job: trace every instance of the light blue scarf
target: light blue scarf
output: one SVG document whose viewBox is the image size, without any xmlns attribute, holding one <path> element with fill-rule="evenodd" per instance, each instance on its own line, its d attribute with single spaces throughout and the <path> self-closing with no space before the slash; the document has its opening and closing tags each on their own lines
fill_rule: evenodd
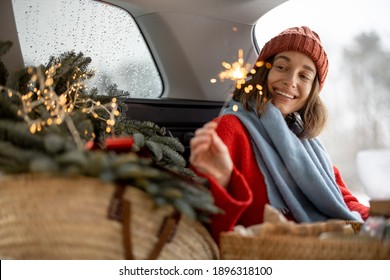
<svg viewBox="0 0 390 280">
<path fill-rule="evenodd" d="M 356 212 L 351 212 L 346 205 L 335 181 L 333 166 L 325 149 L 318 139 L 299 139 L 289 128 L 279 109 L 269 102 L 266 107 L 265 112 L 259 117 L 255 110 L 246 111 L 240 102 L 231 101 L 228 107 L 224 110 L 222 114 L 232 114 L 238 117 L 248 131 L 251 136 L 252 147 L 254 151 L 258 165 L 265 179 L 270 204 L 284 213 L 290 212 L 298 222 L 308 222 L 321 221 L 329 219 L 340 219 L 362 221 L 360 214 Z M 232 111 L 233 105 L 237 105 L 238 111 Z"/>
</svg>

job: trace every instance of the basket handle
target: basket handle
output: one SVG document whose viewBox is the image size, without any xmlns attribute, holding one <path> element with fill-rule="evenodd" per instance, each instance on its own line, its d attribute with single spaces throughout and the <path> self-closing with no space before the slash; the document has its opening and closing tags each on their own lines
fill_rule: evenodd
<svg viewBox="0 0 390 280">
<path fill-rule="evenodd" d="M 123 241 L 125 252 L 125 260 L 134 260 L 134 257 L 131 239 L 131 205 L 130 201 L 124 199 L 123 196 L 125 192 L 126 186 L 125 184 L 117 183 L 116 186 L 115 191 L 109 205 L 108 212 L 108 218 L 119 221 L 123 224 L 122 231 L 123 237 Z M 166 243 L 170 242 L 175 234 L 177 226 L 179 222 L 181 215 L 176 211 L 174 211 L 171 216 L 165 217 L 160 229 L 158 236 L 158 241 L 151 252 L 149 254 L 147 258 L 149 260 L 153 260 L 157 259 L 161 251 Z"/>
<path fill-rule="evenodd" d="M 179 213 L 175 211 L 171 216 L 167 217 L 165 217 L 158 236 L 158 241 L 154 247 L 154 248 L 147 258 L 149 260 L 153 260 L 157 259 L 164 245 L 172 240 L 173 236 L 175 235 L 177 226 L 181 216 L 180 215 Z"/>
</svg>

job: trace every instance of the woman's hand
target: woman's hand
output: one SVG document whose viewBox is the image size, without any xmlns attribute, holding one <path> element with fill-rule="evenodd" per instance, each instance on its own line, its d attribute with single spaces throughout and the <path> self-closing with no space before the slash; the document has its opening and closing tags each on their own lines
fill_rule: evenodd
<svg viewBox="0 0 390 280">
<path fill-rule="evenodd" d="M 216 132 L 216 129 L 218 125 L 216 122 L 208 122 L 201 128 L 197 129 L 194 136 L 190 142 L 191 154 L 189 160 L 192 166 L 196 168 L 199 172 L 212 177 L 221 185 L 226 188 L 229 184 L 233 168 L 233 164 L 228 149 Z"/>
</svg>

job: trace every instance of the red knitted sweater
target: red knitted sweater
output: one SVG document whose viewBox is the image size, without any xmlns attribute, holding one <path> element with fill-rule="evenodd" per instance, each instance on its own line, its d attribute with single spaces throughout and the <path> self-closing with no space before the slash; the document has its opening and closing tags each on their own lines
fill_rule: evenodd
<svg viewBox="0 0 390 280">
<path fill-rule="evenodd" d="M 220 231 L 231 231 L 235 225 L 249 226 L 263 222 L 263 217 L 265 204 L 269 203 L 264 178 L 258 167 L 250 142 L 250 138 L 246 129 L 237 117 L 232 115 L 224 115 L 219 121 L 217 132 L 223 141 L 228 147 L 234 166 L 230 184 L 227 189 L 223 188 L 212 178 L 208 177 L 211 187 L 211 191 L 214 197 L 216 205 L 224 211 L 224 214 L 213 215 L 210 230 L 214 238 L 218 241 Z M 334 167 L 336 181 L 340 189 L 347 206 L 351 210 L 359 212 L 364 220 L 368 217 L 369 208 L 358 201 L 356 197 L 352 195 L 343 181 L 338 169 Z M 292 217 L 287 218 L 292 219 Z"/>
</svg>

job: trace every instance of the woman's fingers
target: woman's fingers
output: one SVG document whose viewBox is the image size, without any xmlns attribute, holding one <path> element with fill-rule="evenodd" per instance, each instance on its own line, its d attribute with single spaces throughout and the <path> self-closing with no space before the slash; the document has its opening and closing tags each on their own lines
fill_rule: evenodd
<svg viewBox="0 0 390 280">
<path fill-rule="evenodd" d="M 196 130 L 194 134 L 194 136 L 190 141 L 191 150 L 194 146 L 196 146 L 203 143 L 211 143 L 213 139 L 213 133 L 215 133 L 215 128 L 216 128 L 215 124 L 217 123 L 213 122 L 211 123 L 206 123 L 203 127 Z"/>
<path fill-rule="evenodd" d="M 208 134 L 201 134 L 203 135 L 198 135 L 194 137 L 190 140 L 190 147 L 198 145 L 202 143 L 210 143 L 212 139 L 211 138 L 212 136 Z"/>
<path fill-rule="evenodd" d="M 218 123 L 214 121 L 209 121 L 211 122 L 207 122 L 203 127 L 212 129 L 216 129 L 218 125 Z"/>
<path fill-rule="evenodd" d="M 223 153 L 227 152 L 224 144 L 215 131 L 216 123 L 207 123 L 204 127 L 200 128 L 190 142 L 191 153 L 189 159 L 192 165 L 200 167 L 202 165 L 208 165 L 212 162 L 218 161 L 220 157 L 224 157 Z"/>
<path fill-rule="evenodd" d="M 218 135 L 216 131 L 218 124 L 214 122 L 207 123 L 196 131 L 194 136 L 190 141 L 191 152 L 189 160 L 192 166 L 193 166 L 199 171 L 207 175 L 214 177 L 222 186 L 226 187 L 230 180 L 231 173 L 233 169 L 233 166 L 228 149 L 222 140 Z"/>
<path fill-rule="evenodd" d="M 205 154 L 209 149 L 209 145 L 206 143 L 201 143 L 201 144 L 194 146 L 191 149 L 190 161 L 193 160 L 194 160 Z"/>
<path fill-rule="evenodd" d="M 196 130 L 194 136 L 207 135 L 215 131 L 216 127 L 215 123 L 214 122 L 212 123 L 208 123 L 206 124 L 202 127 Z"/>
</svg>

